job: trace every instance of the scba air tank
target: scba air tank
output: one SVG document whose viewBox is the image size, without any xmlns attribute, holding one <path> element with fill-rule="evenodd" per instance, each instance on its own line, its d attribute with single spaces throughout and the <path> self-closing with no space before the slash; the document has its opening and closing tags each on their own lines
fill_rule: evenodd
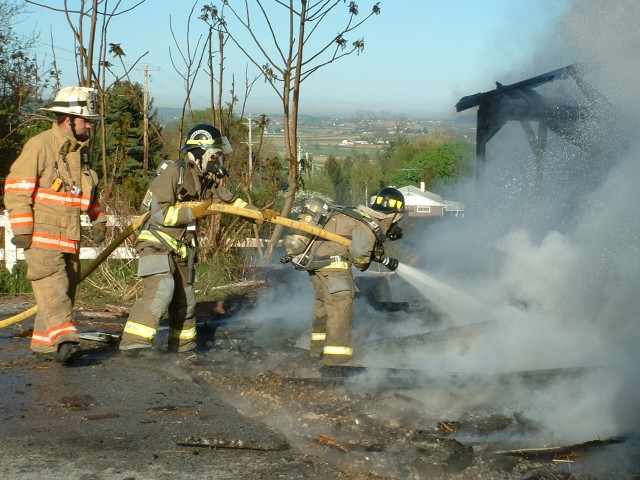
<svg viewBox="0 0 640 480">
<path fill-rule="evenodd" d="M 329 218 L 330 211 L 329 206 L 325 201 L 317 197 L 312 197 L 305 205 L 296 221 L 315 227 L 321 228 L 325 225 Z M 285 235 L 284 242 L 284 247 L 288 257 L 293 257 L 302 254 L 306 252 L 315 236 L 298 230 Z"/>
</svg>

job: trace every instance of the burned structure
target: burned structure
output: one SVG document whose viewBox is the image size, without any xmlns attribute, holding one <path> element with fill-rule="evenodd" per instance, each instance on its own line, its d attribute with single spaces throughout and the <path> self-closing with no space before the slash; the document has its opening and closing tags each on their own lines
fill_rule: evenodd
<svg viewBox="0 0 640 480">
<path fill-rule="evenodd" d="M 603 142 L 603 137 L 611 133 L 603 131 L 603 127 L 607 122 L 600 121 L 611 114 L 607 100 L 591 85 L 585 79 L 587 70 L 582 64 L 572 64 L 507 86 L 496 81 L 496 89 L 462 97 L 456 105 L 456 111 L 461 112 L 477 106 L 476 151 L 476 183 L 481 186 L 487 158 L 486 148 L 488 143 L 508 121 L 520 122 L 533 152 L 535 161 L 534 188 L 536 192 L 540 191 L 549 131 L 553 132 L 560 138 L 587 153 L 589 158 L 601 157 L 603 146 L 611 142 Z M 553 95 L 544 95 L 536 91 L 538 87 L 560 80 L 573 80 L 574 88 L 556 89 Z M 537 132 L 533 127 L 537 122 Z"/>
</svg>

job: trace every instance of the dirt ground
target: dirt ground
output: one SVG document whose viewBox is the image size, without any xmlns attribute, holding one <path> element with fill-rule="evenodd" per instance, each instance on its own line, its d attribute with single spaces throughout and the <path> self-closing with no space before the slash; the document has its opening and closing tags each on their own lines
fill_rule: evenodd
<svg viewBox="0 0 640 480">
<path fill-rule="evenodd" d="M 201 302 L 198 306 L 200 349 L 195 353 L 167 355 L 154 363 L 118 357 L 116 340 L 126 320 L 127 305 L 92 311 L 77 305 L 77 325 L 82 333 L 101 332 L 115 336 L 82 341 L 87 353 L 78 366 L 65 367 L 32 359 L 28 350 L 30 320 L 0 330 L 0 411 L 3 425 L 0 446 L 1 478 L 68 478 L 139 479 L 148 478 L 235 478 L 454 479 L 640 479 L 640 443 L 637 438 L 596 438 L 570 446 L 539 442 L 545 435 L 534 421 L 509 408 L 508 387 L 497 393 L 497 379 L 465 379 L 454 376 L 433 378 L 411 369 L 353 367 L 329 371 L 320 367 L 304 347 L 304 321 L 296 329 L 281 321 L 255 322 L 256 317 L 265 317 L 255 293 L 227 304 L 227 314 L 215 314 L 213 303 Z M 474 407 L 464 411 L 454 408 L 465 393 L 460 384 L 470 382 L 496 393 L 464 404 Z M 34 305 L 28 296 L 1 298 L 0 318 L 5 318 Z M 547 372 L 537 375 L 522 375 L 521 381 L 534 385 L 547 381 L 558 372 Z"/>
</svg>

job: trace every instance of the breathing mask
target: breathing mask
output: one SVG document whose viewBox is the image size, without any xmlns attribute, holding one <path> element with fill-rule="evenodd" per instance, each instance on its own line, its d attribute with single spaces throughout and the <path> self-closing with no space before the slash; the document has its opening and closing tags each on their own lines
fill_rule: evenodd
<svg viewBox="0 0 640 480">
<path fill-rule="evenodd" d="M 386 236 L 389 240 L 393 241 L 401 239 L 403 236 L 403 232 L 402 228 L 396 223 L 393 223 L 390 227 L 386 234 Z"/>
<path fill-rule="evenodd" d="M 219 180 L 229 175 L 228 171 L 224 165 L 222 150 L 211 148 L 204 151 L 200 160 L 200 165 L 203 172 L 207 177 L 210 173 L 214 177 Z"/>
</svg>

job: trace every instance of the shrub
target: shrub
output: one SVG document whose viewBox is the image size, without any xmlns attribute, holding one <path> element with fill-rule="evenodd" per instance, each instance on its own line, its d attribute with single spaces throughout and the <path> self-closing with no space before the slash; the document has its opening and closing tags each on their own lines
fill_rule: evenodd
<svg viewBox="0 0 640 480">
<path fill-rule="evenodd" d="M 29 293 L 32 291 L 30 282 L 26 277 L 26 262 L 22 261 L 18 261 L 15 265 L 12 271 L 7 270 L 4 262 L 0 262 L 0 294 L 16 294 Z"/>
</svg>

